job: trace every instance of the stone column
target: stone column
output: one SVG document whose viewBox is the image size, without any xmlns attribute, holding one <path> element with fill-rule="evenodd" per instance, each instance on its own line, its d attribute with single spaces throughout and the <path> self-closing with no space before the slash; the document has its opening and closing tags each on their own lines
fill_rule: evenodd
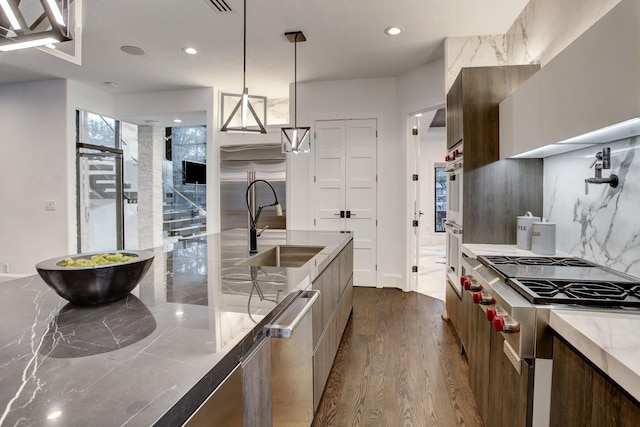
<svg viewBox="0 0 640 427">
<path fill-rule="evenodd" d="M 163 200 L 162 169 L 165 146 L 164 148 L 163 127 L 143 126 L 138 126 L 138 213 L 139 245 L 140 249 L 146 249 L 161 246 L 163 242 Z"/>
</svg>

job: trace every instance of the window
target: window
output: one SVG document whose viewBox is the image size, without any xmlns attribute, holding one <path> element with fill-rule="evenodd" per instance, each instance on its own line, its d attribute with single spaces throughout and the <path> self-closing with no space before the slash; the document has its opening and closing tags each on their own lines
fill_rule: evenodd
<svg viewBox="0 0 640 427">
<path fill-rule="evenodd" d="M 435 232 L 445 232 L 444 224 L 446 217 L 446 203 L 447 181 L 447 175 L 443 166 L 435 166 L 435 173 L 435 215 L 434 214 L 435 221 L 434 228 Z"/>
</svg>

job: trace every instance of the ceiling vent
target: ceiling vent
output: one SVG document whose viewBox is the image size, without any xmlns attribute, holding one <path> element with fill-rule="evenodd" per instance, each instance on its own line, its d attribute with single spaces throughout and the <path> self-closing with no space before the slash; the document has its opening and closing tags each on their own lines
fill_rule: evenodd
<svg viewBox="0 0 640 427">
<path fill-rule="evenodd" d="M 225 0 L 203 0 L 208 4 L 218 13 L 222 13 L 231 12 L 232 10 L 227 1 Z"/>
</svg>

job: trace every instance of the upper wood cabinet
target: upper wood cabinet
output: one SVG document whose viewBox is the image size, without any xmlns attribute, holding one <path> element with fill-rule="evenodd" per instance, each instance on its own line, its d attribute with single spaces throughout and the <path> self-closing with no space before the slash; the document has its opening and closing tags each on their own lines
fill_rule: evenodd
<svg viewBox="0 0 640 427">
<path fill-rule="evenodd" d="M 471 170 L 495 161 L 499 159 L 499 103 L 503 100 L 539 69 L 539 65 L 526 65 L 524 66 L 508 66 L 463 68 L 454 82 L 447 96 L 447 146 L 450 148 L 462 142 L 464 147 L 464 171 Z"/>
<path fill-rule="evenodd" d="M 632 0 L 623 0 L 546 65 L 533 77 L 500 103 L 500 157 L 504 158 L 542 147 L 640 116 L 640 14 L 640 3 Z M 580 148 L 586 145 L 565 146 L 560 150 L 541 152 L 540 157 Z M 592 141 L 592 143 L 601 143 L 610 141 Z"/>
<path fill-rule="evenodd" d="M 539 69 L 537 65 L 463 68 L 448 94 L 447 117 L 447 126 L 457 130 L 448 133 L 448 146 L 458 145 L 457 136 L 462 139 L 464 156 L 463 167 L 463 243 L 516 244 L 516 217 L 527 211 L 542 213 L 542 162 L 536 159 L 532 161 L 499 161 L 499 103 Z"/>
<path fill-rule="evenodd" d="M 461 88 L 462 84 L 462 78 L 458 78 L 451 87 L 446 98 L 446 119 L 447 141 L 447 149 L 450 150 L 461 142 L 463 138 L 462 105 L 462 92 Z"/>
</svg>

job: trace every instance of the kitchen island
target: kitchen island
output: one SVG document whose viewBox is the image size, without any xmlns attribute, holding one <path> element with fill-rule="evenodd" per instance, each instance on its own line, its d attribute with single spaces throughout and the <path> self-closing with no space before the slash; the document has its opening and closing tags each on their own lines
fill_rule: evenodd
<svg viewBox="0 0 640 427">
<path fill-rule="evenodd" d="M 144 426 L 180 426 L 234 369 L 264 335 L 263 328 L 278 316 L 299 293 L 308 288 L 352 240 L 351 233 L 303 231 L 268 231 L 258 241 L 259 253 L 278 244 L 324 246 L 320 252 L 301 268 L 263 267 L 241 267 L 236 264 L 249 257 L 248 230 L 233 230 L 177 243 L 171 248 L 154 248 L 155 258 L 152 266 L 140 284 L 125 298 L 105 305 L 86 307 L 75 306 L 60 297 L 35 275 L 3 283 L 0 287 L 0 309 L 3 315 L 0 336 L 0 425 L 39 426 L 43 425 Z"/>
</svg>

